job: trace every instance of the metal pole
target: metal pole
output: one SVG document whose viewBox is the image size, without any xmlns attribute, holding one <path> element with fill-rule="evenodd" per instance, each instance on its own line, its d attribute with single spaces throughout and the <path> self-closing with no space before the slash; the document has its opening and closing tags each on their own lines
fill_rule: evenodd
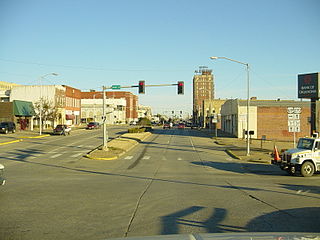
<svg viewBox="0 0 320 240">
<path fill-rule="evenodd" d="M 250 156 L 250 140 L 249 138 L 250 134 L 249 136 L 250 124 L 249 126 L 250 120 L 250 112 L 249 114 L 250 108 L 250 91 L 249 93 L 250 88 L 249 71 L 249 64 L 246 64 L 247 76 L 247 151 L 246 155 L 249 156 Z"/>
<path fill-rule="evenodd" d="M 107 143 L 106 126 L 106 105 L 105 107 L 106 103 L 105 105 L 106 99 L 105 90 L 105 86 L 101 87 L 103 88 L 103 145 L 102 149 L 105 150 L 107 150 Z"/>
<path fill-rule="evenodd" d="M 40 94 L 40 105 L 39 109 L 40 107 L 39 114 L 39 135 L 42 135 L 42 87 L 41 83 L 42 77 L 39 78 Z"/>
</svg>

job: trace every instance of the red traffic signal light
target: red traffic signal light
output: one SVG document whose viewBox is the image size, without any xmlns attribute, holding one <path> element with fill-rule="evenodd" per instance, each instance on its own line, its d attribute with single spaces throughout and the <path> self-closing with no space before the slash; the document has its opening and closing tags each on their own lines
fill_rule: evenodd
<svg viewBox="0 0 320 240">
<path fill-rule="evenodd" d="M 145 94 L 145 81 L 139 81 L 139 85 L 138 86 L 139 88 L 138 93 L 141 94 Z"/>
<path fill-rule="evenodd" d="M 184 93 L 184 81 L 178 81 L 178 93 L 179 95 L 183 95 Z"/>
</svg>

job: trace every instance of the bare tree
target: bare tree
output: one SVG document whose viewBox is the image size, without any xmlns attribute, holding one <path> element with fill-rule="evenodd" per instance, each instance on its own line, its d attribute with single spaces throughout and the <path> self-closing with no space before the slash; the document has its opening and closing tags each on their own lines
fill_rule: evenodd
<svg viewBox="0 0 320 240">
<path fill-rule="evenodd" d="M 47 124 L 47 121 L 51 121 L 52 125 L 54 125 L 54 124 L 57 119 L 62 114 L 59 114 L 58 108 L 54 106 L 53 102 L 43 98 L 40 99 L 40 100 L 34 103 L 34 106 L 37 118 L 40 119 L 40 111 L 41 109 L 42 122 L 44 122 Z M 47 127 L 47 125 L 42 124 L 46 129 Z M 42 104 L 42 108 L 41 106 Z"/>
</svg>

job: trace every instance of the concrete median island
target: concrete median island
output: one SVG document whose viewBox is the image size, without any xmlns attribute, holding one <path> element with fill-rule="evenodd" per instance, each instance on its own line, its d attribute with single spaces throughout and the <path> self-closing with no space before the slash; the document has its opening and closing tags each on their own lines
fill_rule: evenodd
<svg viewBox="0 0 320 240">
<path fill-rule="evenodd" d="M 95 149 L 87 154 L 86 157 L 91 159 L 98 160 L 115 160 L 136 146 L 138 143 L 143 141 L 153 134 L 149 132 L 144 132 L 142 133 L 128 133 L 124 134 L 119 137 L 112 140 L 108 142 L 108 150 L 106 151 L 102 150 L 100 145 L 100 147 L 96 149 Z"/>
</svg>

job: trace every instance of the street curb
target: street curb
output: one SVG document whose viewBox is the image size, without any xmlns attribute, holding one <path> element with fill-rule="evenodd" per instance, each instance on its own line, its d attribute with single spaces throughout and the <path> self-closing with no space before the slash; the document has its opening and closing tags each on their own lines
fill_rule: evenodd
<svg viewBox="0 0 320 240">
<path fill-rule="evenodd" d="M 28 138 L 33 139 L 38 138 L 42 138 L 50 136 L 49 134 L 45 134 L 47 135 L 42 135 L 33 137 L 29 137 L 23 136 L 19 138 Z"/>
<path fill-rule="evenodd" d="M 108 160 L 106 161 L 111 160 L 115 160 L 119 157 L 117 156 L 109 158 L 94 158 L 89 156 L 91 155 L 88 154 L 84 156 L 84 157 L 94 160 Z"/>
<path fill-rule="evenodd" d="M 24 141 L 21 139 L 16 140 L 7 142 L 0 143 L 0 145 L 4 145 L 14 143 Z"/>
<path fill-rule="evenodd" d="M 229 149 L 225 149 L 226 153 L 232 157 L 239 160 L 242 160 L 241 157 L 240 157 L 235 154 L 230 150 Z"/>
<path fill-rule="evenodd" d="M 137 145 L 145 140 L 153 134 L 151 133 L 145 137 L 144 138 L 140 140 L 141 139 L 130 139 L 135 141 L 129 148 L 118 154 L 117 155 L 117 156 L 109 158 L 98 158 L 90 157 L 90 153 L 100 148 L 102 145 L 88 152 L 84 157 L 88 158 L 92 160 L 116 160 L 131 150 Z M 121 138 L 121 137 L 122 136 L 118 137 Z"/>
</svg>

